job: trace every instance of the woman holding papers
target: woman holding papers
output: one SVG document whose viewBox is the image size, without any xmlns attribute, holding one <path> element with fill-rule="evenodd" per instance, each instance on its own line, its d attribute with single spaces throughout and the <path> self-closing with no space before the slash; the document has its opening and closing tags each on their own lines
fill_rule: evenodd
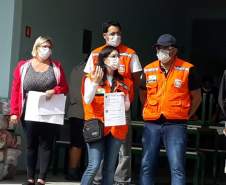
<svg viewBox="0 0 226 185">
<path fill-rule="evenodd" d="M 119 54 L 115 47 L 110 46 L 106 46 L 101 51 L 98 56 L 98 61 L 94 68 L 95 68 L 91 73 L 84 77 L 83 81 L 82 90 L 84 110 L 85 116 L 85 120 L 96 119 L 94 118 L 101 120 L 105 125 L 104 112 L 104 108 L 106 112 L 104 105 L 104 96 L 107 93 L 122 92 L 121 94 L 124 98 L 123 102 L 125 107 L 124 112 L 129 109 L 130 105 L 129 96 L 129 91 L 131 86 L 127 81 L 126 85 L 123 80 L 122 76 L 120 76 L 117 70 L 119 66 Z M 100 140 L 93 142 L 87 143 L 88 151 L 88 155 L 89 159 L 87 168 L 83 175 L 81 182 L 82 185 L 91 185 L 93 181 L 95 175 L 100 165 L 102 159 L 104 159 L 103 170 L 103 177 L 102 184 L 107 185 L 112 185 L 114 176 L 116 162 L 119 150 L 122 142 L 126 137 L 128 131 L 128 127 L 125 122 L 121 125 L 117 123 L 113 124 L 110 126 L 104 127 L 104 138 Z"/>
<path fill-rule="evenodd" d="M 24 120 L 24 115 L 26 111 L 26 107 L 27 94 L 31 91 L 45 92 L 47 100 L 51 98 L 54 94 L 64 94 L 68 92 L 68 87 L 62 67 L 60 62 L 51 59 L 53 43 L 50 38 L 41 36 L 36 39 L 33 48 L 31 55 L 34 57 L 28 60 L 23 60 L 18 63 L 14 71 L 11 93 L 11 113 L 10 122 L 15 125 L 20 119 L 26 136 L 27 142 L 26 151 L 27 149 L 27 181 L 23 184 L 30 185 L 35 185 L 35 174 L 37 159 L 39 154 L 40 163 L 39 168 L 40 169 L 37 181 L 37 185 L 44 185 L 46 179 L 47 171 L 50 160 L 51 151 L 57 126 L 53 124 L 43 122 L 39 122 L 31 121 Z"/>
</svg>

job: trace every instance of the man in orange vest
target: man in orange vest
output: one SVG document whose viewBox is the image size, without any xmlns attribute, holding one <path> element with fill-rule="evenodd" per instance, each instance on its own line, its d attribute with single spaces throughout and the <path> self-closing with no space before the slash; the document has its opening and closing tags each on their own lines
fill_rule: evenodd
<svg viewBox="0 0 226 185">
<path fill-rule="evenodd" d="M 136 84 L 134 84 L 140 82 L 140 77 L 142 69 L 138 56 L 134 50 L 121 43 L 122 39 L 121 34 L 122 29 L 120 23 L 113 21 L 108 21 L 103 23 L 102 27 L 103 31 L 103 37 L 105 41 L 105 44 L 93 50 L 88 60 L 84 70 L 85 73 L 91 73 L 94 67 L 97 62 L 99 52 L 107 45 L 115 46 L 119 52 L 120 58 L 119 66 L 118 71 L 124 78 L 126 84 L 127 80 L 129 84 L 132 83 L 133 89 Z M 126 140 L 122 145 L 120 149 L 119 156 L 119 160 L 118 165 L 116 169 L 114 178 L 115 184 L 126 185 L 131 182 L 131 138 L 132 140 L 131 125 L 129 124 L 130 116 L 130 112 L 127 112 L 127 118 L 128 116 L 127 122 L 129 125 L 129 131 Z M 100 184 L 101 178 L 100 171 L 95 178 L 94 184 Z M 130 91 L 129 98 L 130 96 L 130 102 L 132 102 L 134 98 L 134 91 Z"/>
<path fill-rule="evenodd" d="M 143 104 L 143 118 L 145 122 L 143 136 L 143 156 L 141 164 L 141 185 L 153 185 L 155 182 L 155 175 L 160 147 L 162 141 L 165 146 L 169 163 L 171 174 L 171 185 L 185 185 L 186 181 L 185 176 L 185 167 L 186 137 L 186 122 L 196 111 L 201 101 L 200 80 L 193 65 L 177 57 L 176 39 L 171 34 L 164 34 L 159 37 L 155 46 L 157 53 L 157 60 L 145 66 L 141 84 L 140 97 L 141 101 Z"/>
</svg>

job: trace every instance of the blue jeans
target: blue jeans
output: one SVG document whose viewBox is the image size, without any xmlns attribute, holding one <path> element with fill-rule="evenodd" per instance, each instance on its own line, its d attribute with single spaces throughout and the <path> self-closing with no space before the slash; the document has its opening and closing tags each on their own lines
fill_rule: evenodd
<svg viewBox="0 0 226 185">
<path fill-rule="evenodd" d="M 116 161 L 117 161 L 118 153 L 121 145 L 121 141 L 115 138 L 110 134 L 106 136 L 101 140 L 97 142 L 87 144 L 88 154 L 88 165 L 84 173 L 81 181 L 81 185 L 92 185 L 93 180 L 99 168 L 102 159 L 104 159 L 103 168 L 103 178 L 101 184 L 104 185 L 112 185 L 114 177 Z"/>
<path fill-rule="evenodd" d="M 143 145 L 143 155 L 141 165 L 141 175 L 140 179 L 141 185 L 154 185 L 155 181 L 154 177 L 157 170 L 159 153 L 161 145 L 161 141 L 162 141 L 166 149 L 171 175 L 171 185 L 185 185 L 186 181 L 185 168 L 185 157 L 187 138 L 186 125 L 182 123 L 171 123 L 167 122 L 163 124 L 152 123 L 147 121 L 144 126 L 143 137 L 142 141 Z"/>
<path fill-rule="evenodd" d="M 128 131 L 126 139 L 122 141 L 121 148 L 120 146 L 118 157 L 118 164 L 115 171 L 114 178 L 114 183 L 127 184 L 129 184 L 131 181 L 131 153 L 132 135 L 132 128 L 130 122 L 131 124 L 131 118 L 130 111 L 127 111 L 126 114 L 126 121 L 128 125 Z M 101 164 L 101 166 L 98 171 L 94 179 L 93 184 L 95 185 L 99 185 L 101 184 L 102 176 L 102 170 L 103 164 Z"/>
</svg>

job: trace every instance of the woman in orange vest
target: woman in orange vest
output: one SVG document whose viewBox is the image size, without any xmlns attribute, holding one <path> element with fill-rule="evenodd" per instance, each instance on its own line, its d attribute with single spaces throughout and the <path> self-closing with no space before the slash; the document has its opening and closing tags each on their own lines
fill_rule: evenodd
<svg viewBox="0 0 226 185">
<path fill-rule="evenodd" d="M 98 62 L 95 67 L 95 70 L 91 72 L 91 73 L 84 77 L 83 82 L 82 89 L 83 103 L 85 116 L 85 120 L 87 120 L 95 118 L 100 119 L 104 124 L 104 94 L 114 92 L 123 92 L 122 95 L 124 96 L 125 106 L 125 110 L 128 110 L 130 106 L 129 93 L 132 84 L 128 83 L 128 81 L 124 82 L 123 77 L 117 72 L 119 61 L 119 54 L 115 47 L 110 46 L 106 46 L 100 51 L 98 58 Z M 89 160 L 87 168 L 83 175 L 81 182 L 82 185 L 91 185 L 96 174 L 98 170 L 102 159 L 104 159 L 103 170 L 103 175 L 102 184 L 107 185 L 112 185 L 115 171 L 115 166 L 117 159 L 118 154 L 122 141 L 125 140 L 128 130 L 128 125 L 121 125 L 119 126 L 104 127 L 104 138 L 95 142 L 87 143 L 88 153 Z"/>
</svg>

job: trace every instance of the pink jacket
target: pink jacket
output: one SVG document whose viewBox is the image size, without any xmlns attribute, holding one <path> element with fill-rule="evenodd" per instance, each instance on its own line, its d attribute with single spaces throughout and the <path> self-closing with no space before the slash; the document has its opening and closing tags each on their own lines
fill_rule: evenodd
<svg viewBox="0 0 226 185">
<path fill-rule="evenodd" d="M 29 66 L 31 62 L 31 60 L 26 60 L 28 61 L 22 60 L 20 61 L 19 61 L 15 69 L 13 74 L 13 78 L 11 92 L 11 96 L 10 103 L 11 105 L 10 110 L 11 108 L 10 113 L 12 115 L 16 115 L 19 117 L 21 116 L 23 109 L 24 103 L 24 99 L 23 84 L 25 75 Z M 54 87 L 55 93 L 56 94 L 64 93 L 65 95 L 68 91 L 68 84 L 67 84 L 63 69 L 59 61 L 52 61 L 54 73 L 57 81 L 57 85 L 58 86 Z"/>
</svg>

